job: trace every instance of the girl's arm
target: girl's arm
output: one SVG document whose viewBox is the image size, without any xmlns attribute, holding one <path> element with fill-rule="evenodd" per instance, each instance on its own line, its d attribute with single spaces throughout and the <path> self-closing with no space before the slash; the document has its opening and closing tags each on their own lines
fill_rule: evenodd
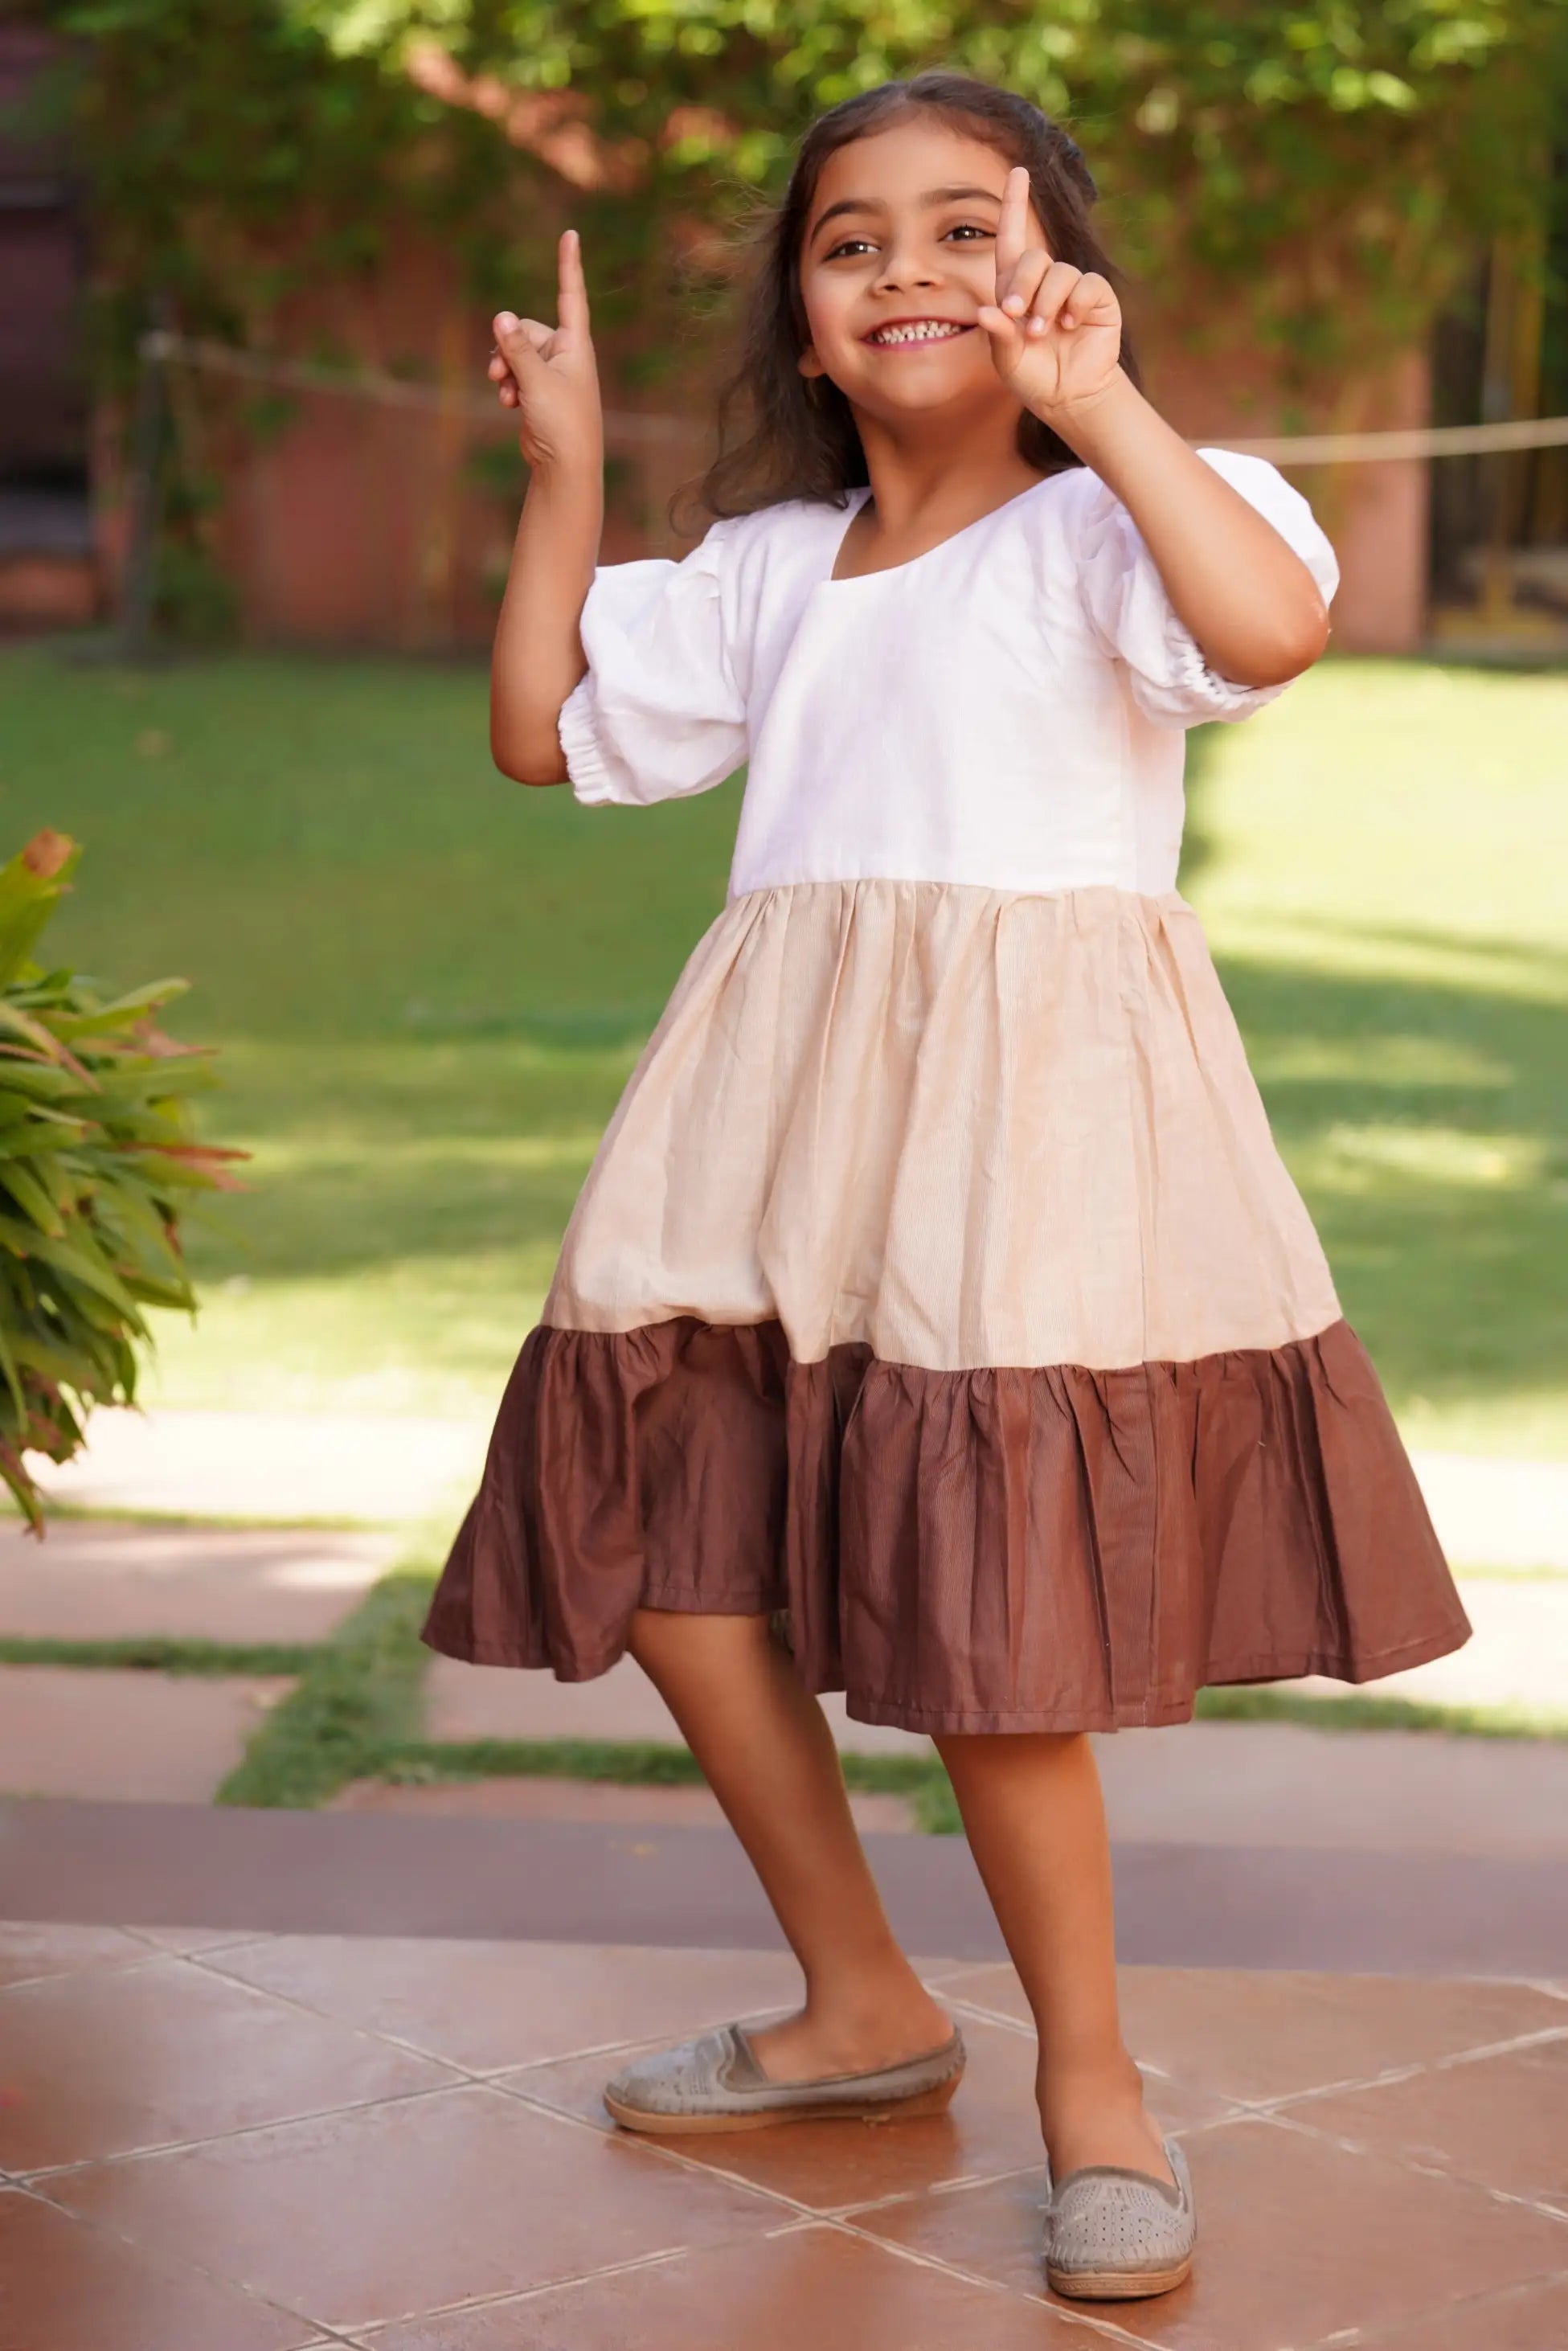
<svg viewBox="0 0 1568 2351">
<path fill-rule="evenodd" d="M 498 350 L 488 369 L 503 405 L 520 411 L 519 442 L 530 475 L 492 652 L 490 739 L 493 758 L 500 771 L 527 785 L 555 784 L 568 778 L 558 729 L 561 707 L 587 670 L 579 625 L 597 560 L 602 520 L 602 422 L 579 240 L 571 230 L 559 240 L 559 324 L 554 329 L 504 311 L 493 320 Z"/>
<path fill-rule="evenodd" d="M 1121 308 L 1106 278 L 1052 259 L 1030 205 L 1029 173 L 1020 167 L 1010 172 L 996 237 L 997 298 L 977 312 L 998 371 L 1025 405 L 1054 429 L 1128 508 L 1161 576 L 1172 606 L 1215 672 L 1246 687 L 1281 684 L 1315 662 L 1329 642 L 1328 608 L 1307 567 L 1276 530 L 1159 416 L 1120 368 Z"/>
<path fill-rule="evenodd" d="M 1144 398 L 1118 366 L 1108 386 L 1091 405 L 1052 413 L 1050 423 L 1129 510 L 1164 581 L 1172 606 L 1218 674 L 1243 686 L 1283 684 L 1310 666 L 1325 651 L 1330 631 L 1327 606 L 1306 565 L 1264 517 L 1178 435 Z"/>
</svg>

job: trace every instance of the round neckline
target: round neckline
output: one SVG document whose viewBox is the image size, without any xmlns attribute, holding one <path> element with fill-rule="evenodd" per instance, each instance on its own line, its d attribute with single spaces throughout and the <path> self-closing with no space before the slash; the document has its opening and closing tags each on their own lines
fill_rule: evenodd
<svg viewBox="0 0 1568 2351">
<path fill-rule="evenodd" d="M 840 589 L 854 587 L 875 580 L 906 574 L 1067 475 L 1082 469 L 1066 466 L 1054 474 L 1043 475 L 1022 490 L 904 561 L 836 580 L 832 574 L 849 532 L 862 507 L 873 496 L 870 484 L 858 486 L 852 493 L 855 502 L 850 517 L 834 541 L 828 571 L 818 586 L 824 588 Z"/>
</svg>

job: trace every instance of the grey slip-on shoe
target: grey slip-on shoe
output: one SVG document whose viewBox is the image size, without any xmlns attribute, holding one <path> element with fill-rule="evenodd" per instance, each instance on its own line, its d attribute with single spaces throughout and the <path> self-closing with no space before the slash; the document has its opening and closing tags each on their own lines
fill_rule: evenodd
<svg viewBox="0 0 1568 2351">
<path fill-rule="evenodd" d="M 1197 2232 L 1193 2189 L 1186 2156 L 1178 2142 L 1166 2137 L 1162 2147 L 1177 2184 L 1173 2188 L 1152 2174 L 1113 2165 L 1082 2166 L 1053 2189 L 1048 2160 L 1044 2215 L 1044 2251 L 1047 2279 L 1052 2290 L 1066 2296 L 1092 2299 L 1123 2299 L 1162 2294 L 1181 2283 L 1190 2272 Z"/>
<path fill-rule="evenodd" d="M 603 2102 L 616 2123 L 641 2132 L 673 2135 L 756 2128 L 798 2121 L 840 2118 L 874 2121 L 936 2113 L 947 2106 L 963 2072 L 966 2051 L 957 2027 L 944 2045 L 885 2069 L 789 2082 L 773 2081 L 763 2072 L 743 2025 L 731 2023 L 676 2046 L 637 2060 L 606 2084 Z"/>
</svg>

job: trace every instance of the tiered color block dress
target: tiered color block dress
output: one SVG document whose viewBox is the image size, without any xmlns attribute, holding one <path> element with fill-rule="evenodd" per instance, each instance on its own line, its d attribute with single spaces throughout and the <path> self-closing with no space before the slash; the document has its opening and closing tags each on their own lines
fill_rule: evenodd
<svg viewBox="0 0 1568 2351">
<path fill-rule="evenodd" d="M 810 1688 L 845 1690 L 852 1718 L 920 1730 L 1084 1730 L 1188 1719 L 1199 1686 L 1321 1673 L 1358 1683 L 1458 1648 L 1470 1630 L 1372 1364 L 1343 1314 L 1315 1230 L 1279 1155 L 1195 913 L 1176 889 L 1186 726 L 1244 716 L 1277 695 L 1216 675 L 1176 613 L 1129 511 L 1092 471 L 1055 474 L 902 567 L 834 581 L 834 559 L 857 505 L 793 502 L 716 525 L 689 558 L 601 568 L 582 617 L 590 670 L 561 712 L 560 737 L 580 801 L 638 805 L 708 789 L 749 761 L 727 904 L 693 951 L 614 1113 L 571 1216 L 549 1296 L 502 1395 L 480 1487 L 455 1538 L 424 1632 L 447 1655 L 588 1679 L 618 1660 L 635 1609 L 787 1614 L 794 1658 Z M 1338 567 L 1304 499 L 1265 461 L 1210 448 L 1200 454 L 1278 528 L 1332 597 Z"/>
</svg>

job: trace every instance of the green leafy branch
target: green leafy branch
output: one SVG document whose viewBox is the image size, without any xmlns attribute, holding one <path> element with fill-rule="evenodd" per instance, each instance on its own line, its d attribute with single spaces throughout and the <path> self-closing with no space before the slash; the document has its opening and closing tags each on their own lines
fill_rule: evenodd
<svg viewBox="0 0 1568 2351">
<path fill-rule="evenodd" d="M 237 1187 L 227 1164 L 249 1155 L 197 1142 L 191 1127 L 189 1097 L 217 1081 L 205 1049 L 181 1044 L 157 1028 L 152 1014 L 189 985 L 183 979 L 163 979 L 106 1001 L 86 977 L 39 966 L 33 952 L 81 853 L 66 836 L 43 831 L 0 871 L 0 1473 L 37 1535 L 44 1523 L 27 1451 L 63 1462 L 82 1445 L 85 1413 L 97 1402 L 133 1403 L 139 1372 L 135 1343 L 152 1339 L 145 1307 L 196 1310 L 180 1245 L 178 1220 L 194 1191 Z"/>
</svg>

